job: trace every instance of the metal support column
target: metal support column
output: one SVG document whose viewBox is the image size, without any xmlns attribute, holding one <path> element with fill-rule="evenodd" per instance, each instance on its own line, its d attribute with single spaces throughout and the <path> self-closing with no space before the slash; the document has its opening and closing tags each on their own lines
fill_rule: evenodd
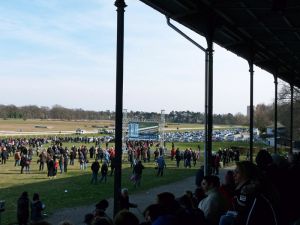
<svg viewBox="0 0 300 225">
<path fill-rule="evenodd" d="M 207 82 L 208 76 L 207 77 L 208 69 L 208 53 L 209 52 L 205 51 L 205 87 L 204 91 L 205 91 L 204 95 L 205 97 L 205 110 L 204 115 L 205 119 L 204 124 L 205 139 L 204 146 L 204 175 L 209 175 L 209 157 L 207 149 L 208 138 L 207 131 L 208 133 L 208 129 L 207 124 L 208 126 L 207 117 L 208 107 L 207 92 L 208 80 Z"/>
<path fill-rule="evenodd" d="M 116 105 L 115 128 L 115 157 L 116 163 L 114 181 L 114 215 L 116 215 L 120 208 L 120 195 L 121 187 L 122 151 L 122 134 L 123 100 L 123 67 L 124 45 L 124 14 L 126 5 L 124 0 L 116 0 L 115 5 L 117 8 L 117 35 L 116 70 Z"/>
<path fill-rule="evenodd" d="M 293 119 L 294 103 L 293 105 L 294 101 L 294 87 L 291 83 L 290 85 L 291 98 L 290 102 L 291 100 L 290 107 L 291 105 L 290 110 L 290 152 L 294 151 L 293 150 L 293 123 L 294 123 Z"/>
<path fill-rule="evenodd" d="M 196 46 L 205 53 L 205 133 L 204 154 L 204 171 L 205 175 L 211 174 L 210 173 L 210 172 L 211 150 L 207 152 L 208 146 L 208 123 L 208 97 L 207 99 L 208 93 L 208 79 L 209 63 L 210 61 L 211 63 L 211 73 L 212 75 L 212 56 L 213 52 L 212 43 L 212 33 L 210 36 L 211 44 L 211 48 L 206 49 L 196 42 L 183 32 L 171 23 L 169 17 L 166 17 L 168 25 L 177 32 Z M 209 61 L 209 54 L 208 50 L 211 49 L 211 60 Z M 210 150 L 211 148 L 211 137 L 210 139 Z M 211 89 L 212 87 L 212 82 L 211 84 Z M 211 105 L 212 107 L 212 103 L 211 101 Z M 212 111 L 211 109 L 211 113 L 212 115 Z M 212 95 L 211 98 L 212 100 Z"/>
<path fill-rule="evenodd" d="M 277 98 L 278 86 L 278 80 L 277 75 L 274 75 L 275 92 L 274 109 L 274 153 L 277 153 L 277 138 L 278 134 L 277 136 L 278 131 L 277 126 L 277 100 L 278 96 Z"/>
<path fill-rule="evenodd" d="M 207 45 L 207 51 L 206 72 L 206 101 L 207 105 L 205 106 L 206 108 L 206 123 L 207 131 L 206 136 L 207 136 L 205 145 L 206 147 L 205 151 L 206 151 L 207 162 L 205 169 L 205 174 L 210 174 L 211 172 L 212 141 L 213 119 L 213 46 L 212 33 L 208 33 L 210 34 L 206 37 Z"/>
<path fill-rule="evenodd" d="M 253 106 L 253 77 L 254 73 L 253 66 L 253 57 L 251 57 L 251 58 L 248 62 L 249 66 L 250 78 L 250 122 L 249 126 L 250 134 L 250 146 L 249 153 L 250 161 L 253 162 L 253 120 L 254 122 L 253 117 L 254 113 Z"/>
</svg>

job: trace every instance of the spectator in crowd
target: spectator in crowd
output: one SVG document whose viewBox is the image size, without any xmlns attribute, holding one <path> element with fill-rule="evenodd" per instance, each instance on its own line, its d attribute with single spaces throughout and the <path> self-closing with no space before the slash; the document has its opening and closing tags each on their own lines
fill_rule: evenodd
<svg viewBox="0 0 300 225">
<path fill-rule="evenodd" d="M 95 206 L 96 208 L 97 209 L 105 211 L 108 207 L 109 205 L 109 202 L 105 199 L 100 200 Z"/>
<path fill-rule="evenodd" d="M 93 162 L 91 166 L 92 174 L 91 184 L 95 183 L 96 185 L 97 183 L 98 178 L 98 174 L 100 167 L 100 165 L 97 158 L 96 158 L 94 162 Z"/>
<path fill-rule="evenodd" d="M 48 160 L 47 164 L 48 174 L 48 178 L 53 178 L 55 176 L 55 172 L 54 161 L 52 157 L 49 157 Z"/>
<path fill-rule="evenodd" d="M 114 225 L 139 225 L 139 221 L 137 217 L 132 213 L 126 210 L 122 210 L 118 212 L 114 219 Z"/>
<path fill-rule="evenodd" d="M 197 170 L 195 179 L 195 183 L 197 187 L 201 187 L 201 184 L 204 177 L 204 167 L 202 164 L 201 167 Z"/>
<path fill-rule="evenodd" d="M 228 170 L 230 171 L 227 171 L 225 176 L 224 179 L 225 183 L 220 186 L 220 191 L 223 197 L 226 199 L 227 207 L 228 208 L 230 207 L 233 201 L 235 186 L 234 176 L 234 172 L 232 170 Z"/>
<path fill-rule="evenodd" d="M 38 159 L 39 165 L 39 171 L 43 171 L 44 169 L 44 164 L 45 164 L 47 159 L 47 155 L 46 151 L 42 151 L 41 154 L 40 152 L 38 157 L 40 158 Z"/>
<path fill-rule="evenodd" d="M 206 197 L 204 190 L 203 191 L 202 187 L 197 187 L 194 192 L 193 197 L 194 206 L 197 207 L 198 207 L 199 203 L 200 203 L 200 201 Z"/>
<path fill-rule="evenodd" d="M 198 206 L 199 209 L 203 211 L 205 217 L 209 225 L 217 225 L 219 224 L 219 220 L 221 216 L 226 211 L 225 206 L 225 201 L 219 191 L 220 183 L 219 178 L 216 176 L 210 175 L 203 177 L 202 184 L 202 188 L 207 196 L 202 200 L 200 202 Z"/>
<path fill-rule="evenodd" d="M 111 223 L 113 222 L 111 218 L 105 213 L 107 212 L 105 212 L 109 205 L 109 203 L 106 199 L 102 199 L 102 200 L 98 202 L 95 206 L 96 208 L 94 213 L 95 217 L 104 217 Z"/>
<path fill-rule="evenodd" d="M 139 160 L 136 165 L 135 165 L 133 169 L 134 179 L 134 185 L 135 187 L 140 186 L 142 176 L 142 172 L 145 167 L 143 166 L 141 161 Z"/>
<path fill-rule="evenodd" d="M 236 163 L 236 167 L 234 175 L 235 182 L 237 186 L 235 190 L 234 196 L 233 205 L 229 212 L 225 215 L 221 217 L 219 225 L 244 225 L 242 224 L 255 225 L 259 224 L 270 225 L 277 224 L 277 218 L 275 210 L 271 203 L 264 194 L 261 189 L 260 176 L 259 172 L 256 166 L 252 163 L 248 161 L 241 161 Z"/>
<path fill-rule="evenodd" d="M 156 203 L 157 204 L 152 204 L 146 207 L 146 208 L 143 213 L 146 223 L 150 225 L 160 216 L 162 216 L 164 214 L 164 210 L 161 205 Z"/>
<path fill-rule="evenodd" d="M 180 148 L 177 148 L 175 154 L 176 164 L 177 168 L 179 168 L 181 159 L 182 159 L 181 153 L 179 149 Z"/>
<path fill-rule="evenodd" d="M 205 224 L 205 220 L 204 213 L 196 206 L 194 206 L 193 200 L 193 196 L 191 191 L 186 191 L 186 193 L 178 199 L 180 205 L 183 209 L 182 217 L 185 219 L 183 220 L 186 224 L 193 225 Z"/>
<path fill-rule="evenodd" d="M 158 171 L 157 174 L 157 176 L 163 176 L 163 172 L 165 167 L 166 169 L 166 164 L 164 159 L 163 156 L 159 156 L 157 160 L 156 159 Z"/>
<path fill-rule="evenodd" d="M 6 160 L 8 159 L 8 153 L 6 148 L 4 147 L 3 147 L 1 152 L 1 156 L 2 160 L 1 159 L 2 164 L 6 164 Z"/>
<path fill-rule="evenodd" d="M 17 215 L 18 225 L 26 225 L 28 224 L 29 216 L 29 203 L 28 192 L 24 191 L 19 198 L 17 202 Z"/>
<path fill-rule="evenodd" d="M 34 193 L 32 202 L 31 203 L 31 220 L 34 224 L 35 223 L 43 219 L 42 216 L 42 212 L 45 208 L 45 206 L 40 200 L 39 195 L 38 193 Z"/>
<path fill-rule="evenodd" d="M 157 203 L 161 206 L 162 210 L 161 212 L 162 214 L 151 224 L 156 225 L 162 224 L 173 225 L 177 225 L 181 224 L 182 220 L 184 219 L 183 214 L 183 210 L 180 206 L 178 202 L 176 201 L 175 197 L 172 193 L 168 192 L 162 192 L 157 195 Z"/>
<path fill-rule="evenodd" d="M 129 208 L 137 208 L 137 204 L 131 203 L 130 203 L 128 190 L 127 188 L 123 188 L 121 191 L 120 202 L 120 207 L 121 211 L 123 209 L 129 210 Z"/>
<path fill-rule="evenodd" d="M 184 158 L 183 156 L 184 160 L 184 167 L 187 168 L 187 167 L 191 168 L 191 164 L 192 154 L 190 150 L 191 149 L 186 149 L 184 152 Z"/>
<path fill-rule="evenodd" d="M 58 163 L 59 162 L 60 173 L 61 175 L 64 171 L 64 167 L 65 163 L 64 162 L 64 157 L 62 153 L 59 157 Z"/>
<path fill-rule="evenodd" d="M 172 146 L 171 153 L 170 154 L 172 162 L 175 156 L 176 150 L 175 151 L 175 146 Z"/>
<path fill-rule="evenodd" d="M 22 153 L 20 162 L 21 170 L 21 174 L 23 174 L 24 169 L 27 163 L 26 155 L 23 155 Z"/>
<path fill-rule="evenodd" d="M 20 151 L 16 151 L 14 155 L 15 162 L 15 166 L 19 166 L 20 164 L 21 156 Z"/>
<path fill-rule="evenodd" d="M 104 179 L 104 183 L 108 182 L 107 181 L 108 167 L 107 162 L 108 161 L 104 160 L 102 165 L 101 168 L 101 175 L 100 184 Z"/>
</svg>

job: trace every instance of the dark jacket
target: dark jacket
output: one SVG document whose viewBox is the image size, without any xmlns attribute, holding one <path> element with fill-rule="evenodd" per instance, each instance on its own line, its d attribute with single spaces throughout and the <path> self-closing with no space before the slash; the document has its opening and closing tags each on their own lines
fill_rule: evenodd
<svg viewBox="0 0 300 225">
<path fill-rule="evenodd" d="M 235 209 L 238 213 L 238 214 L 235 220 L 235 225 L 269 225 L 278 224 L 277 210 L 272 203 L 268 197 L 262 191 L 261 183 L 257 182 L 258 181 L 249 180 L 235 190 L 235 198 L 234 203 Z"/>
<path fill-rule="evenodd" d="M 120 200 L 120 210 L 125 209 L 129 210 L 130 206 L 132 208 L 136 208 L 136 204 L 130 203 L 129 200 L 129 196 L 125 196 L 121 195 Z"/>
<path fill-rule="evenodd" d="M 139 161 L 134 167 L 133 171 L 135 175 L 142 175 L 142 171 L 144 168 L 144 167 Z"/>
<path fill-rule="evenodd" d="M 103 163 L 101 167 L 101 173 L 102 175 L 106 175 L 108 172 L 108 167 L 106 163 Z"/>
<path fill-rule="evenodd" d="M 44 208 L 43 204 L 42 202 L 38 200 L 38 201 L 31 202 L 31 220 L 35 222 L 36 221 L 38 221 L 42 219 L 42 211 Z"/>
<path fill-rule="evenodd" d="M 18 199 L 17 204 L 17 215 L 18 221 L 20 225 L 26 224 L 28 223 L 29 215 L 29 200 L 27 195 L 23 195 Z"/>
<path fill-rule="evenodd" d="M 96 162 L 93 162 L 91 166 L 91 170 L 95 173 L 98 173 L 100 168 L 100 165 L 98 161 L 94 161 Z"/>
</svg>

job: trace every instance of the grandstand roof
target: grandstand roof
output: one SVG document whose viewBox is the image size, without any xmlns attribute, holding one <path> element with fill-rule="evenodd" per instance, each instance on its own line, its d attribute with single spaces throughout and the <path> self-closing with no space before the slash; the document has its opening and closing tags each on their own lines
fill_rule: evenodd
<svg viewBox="0 0 300 225">
<path fill-rule="evenodd" d="M 208 24 L 214 25 L 215 29 L 213 41 L 219 45 L 249 61 L 252 50 L 254 56 L 254 64 L 272 74 L 276 74 L 279 78 L 300 88 L 300 6 L 300 2 L 296 0 L 202 0 L 140 0 L 170 18 L 189 28 L 202 36 L 206 36 Z"/>
</svg>

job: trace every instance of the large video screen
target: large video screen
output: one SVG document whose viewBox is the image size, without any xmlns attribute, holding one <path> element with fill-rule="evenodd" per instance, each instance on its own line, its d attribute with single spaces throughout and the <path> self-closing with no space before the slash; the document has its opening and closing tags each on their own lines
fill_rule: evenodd
<svg viewBox="0 0 300 225">
<path fill-rule="evenodd" d="M 157 141 L 159 138 L 159 123 L 153 122 L 129 122 L 128 125 L 128 139 L 131 140 L 152 140 Z"/>
</svg>

